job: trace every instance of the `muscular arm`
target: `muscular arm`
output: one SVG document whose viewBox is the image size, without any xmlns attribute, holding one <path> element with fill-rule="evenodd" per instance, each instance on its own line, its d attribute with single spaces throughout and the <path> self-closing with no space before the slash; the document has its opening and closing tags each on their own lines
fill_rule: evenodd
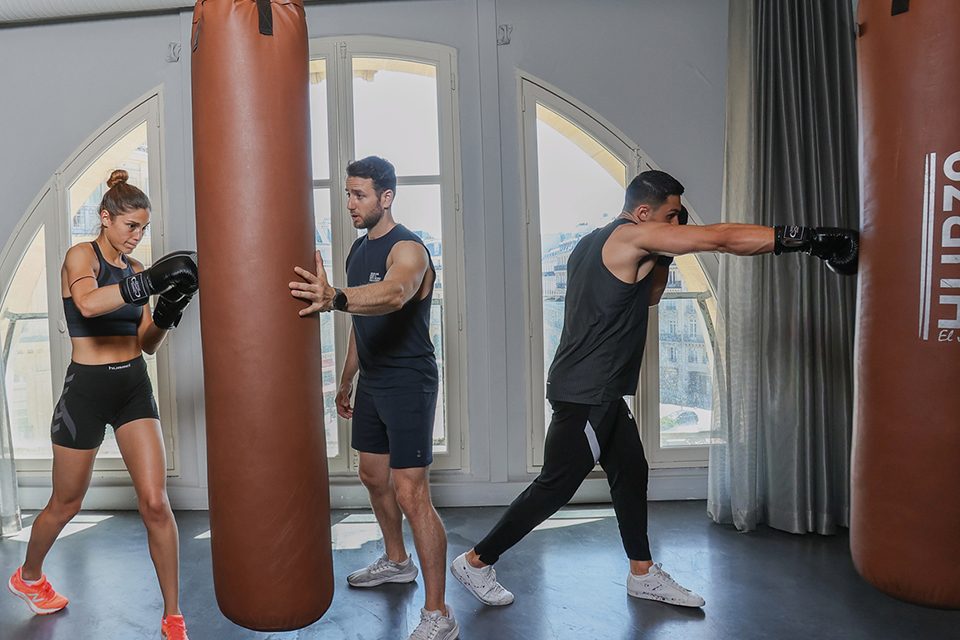
<svg viewBox="0 0 960 640">
<path fill-rule="evenodd" d="M 770 227 L 741 224 L 722 224 L 702 226 L 685 226 L 659 222 L 648 221 L 627 225 L 622 225 L 611 234 L 602 251 L 603 262 L 613 275 L 627 283 L 638 282 L 655 271 L 653 263 L 657 256 L 673 256 L 701 252 L 722 252 L 746 256 L 772 252 L 774 248 L 774 229 Z M 653 305 L 659 302 L 659 295 L 655 287 L 651 299 Z M 659 278 L 665 278 L 665 274 L 659 273 Z"/>
<path fill-rule="evenodd" d="M 702 252 L 719 252 L 742 256 L 750 256 L 773 252 L 774 246 L 774 229 L 770 227 L 746 224 L 725 223 L 710 225 L 678 226 L 665 223 L 647 222 L 631 226 L 624 227 L 621 233 L 622 242 L 630 246 L 642 256 L 650 253 L 671 256 Z"/>
<path fill-rule="evenodd" d="M 426 253 L 422 246 L 414 242 L 406 241 L 397 243 L 391 251 L 387 260 L 387 271 L 382 282 L 344 289 L 348 302 L 347 312 L 357 315 L 384 315 L 401 309 L 420 290 L 424 277 L 429 266 Z"/>
<path fill-rule="evenodd" d="M 126 304 L 121 295 L 119 285 L 109 285 L 102 288 L 98 286 L 93 264 L 95 260 L 93 250 L 87 245 L 77 245 L 68 250 L 64 262 L 63 269 L 65 276 L 65 284 L 68 292 L 63 297 L 72 297 L 75 305 L 83 317 L 90 318 L 112 312 Z"/>
<path fill-rule="evenodd" d="M 347 312 L 357 315 L 384 315 L 399 310 L 420 290 L 429 264 L 425 249 L 417 243 L 410 241 L 396 243 L 387 258 L 387 271 L 382 282 L 344 289 L 348 302 Z M 320 311 L 331 311 L 335 290 L 327 281 L 321 256 L 316 252 L 317 274 L 312 273 L 300 267 L 295 267 L 295 272 L 306 282 L 289 282 L 292 296 L 311 302 L 310 306 L 300 311 L 299 315 L 303 316 Z"/>
</svg>

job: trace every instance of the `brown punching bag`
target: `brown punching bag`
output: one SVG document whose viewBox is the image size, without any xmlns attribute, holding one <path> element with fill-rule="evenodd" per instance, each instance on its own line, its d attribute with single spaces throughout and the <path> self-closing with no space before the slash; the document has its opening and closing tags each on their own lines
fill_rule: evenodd
<svg viewBox="0 0 960 640">
<path fill-rule="evenodd" d="M 960 311 L 960 5 L 957 0 L 860 0 L 858 49 L 862 148 L 862 219 L 857 350 L 857 397 L 852 466 L 851 550 L 856 567 L 864 578 L 891 596 L 926 605 L 960 609 Z"/>
<path fill-rule="evenodd" d="M 311 182 L 308 81 L 308 41 L 302 0 L 199 0 L 195 7 L 192 40 L 192 96 L 197 229 L 202 293 L 201 317 L 212 557 L 215 592 L 221 611 L 234 623 L 260 631 L 301 629 L 320 618 L 330 605 L 333 591 L 328 482 L 322 404 L 321 350 L 317 317 L 299 318 L 302 303 L 292 298 L 286 283 L 296 278 L 293 265 L 313 265 L 314 235 Z"/>
</svg>

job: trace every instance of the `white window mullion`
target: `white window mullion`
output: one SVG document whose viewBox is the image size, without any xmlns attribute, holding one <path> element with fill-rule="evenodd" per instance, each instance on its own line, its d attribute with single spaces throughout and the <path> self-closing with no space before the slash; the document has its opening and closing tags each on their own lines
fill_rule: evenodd
<svg viewBox="0 0 960 640">
<path fill-rule="evenodd" d="M 167 226 L 163 169 L 163 138 L 161 131 L 162 113 L 162 95 L 158 95 L 147 103 L 148 174 L 151 211 L 152 256 L 154 261 L 168 252 L 167 237 Z M 158 380 L 158 388 L 154 389 L 161 416 L 162 435 L 166 452 L 168 476 L 179 476 L 179 453 L 177 445 L 177 415 L 175 397 L 175 388 L 174 370 L 171 363 L 170 342 L 168 338 L 156 353 Z"/>
<path fill-rule="evenodd" d="M 445 424 L 447 452 L 435 457 L 435 469 L 456 469 L 464 467 L 467 429 L 466 378 L 466 346 L 465 280 L 463 270 L 462 199 L 460 195 L 459 128 L 457 73 L 457 60 L 455 52 L 449 51 L 446 56 L 437 55 L 438 120 L 440 149 L 441 193 L 442 239 L 444 250 L 445 283 L 442 291 L 445 314 L 443 323 Z"/>
<path fill-rule="evenodd" d="M 64 194 L 62 172 L 57 172 L 52 182 L 51 201 L 45 212 L 46 253 L 48 308 L 50 331 L 51 375 L 54 398 L 52 402 L 57 403 L 62 391 L 65 371 L 70 362 L 72 349 L 63 310 L 60 269 L 65 255 L 60 248 L 69 242 L 70 234 L 61 212 L 65 210 L 67 206 Z"/>
<path fill-rule="evenodd" d="M 344 186 L 346 178 L 346 164 L 355 157 L 353 101 L 353 79 L 352 60 L 347 41 L 340 40 L 335 43 L 335 75 L 330 83 L 333 93 L 333 115 L 330 120 L 337 128 L 330 133 L 331 147 L 331 179 L 336 175 L 337 181 L 333 187 L 331 204 L 335 262 L 334 275 L 336 286 L 347 287 L 345 262 L 357 234 L 347 214 L 347 199 Z M 346 357 L 352 325 L 352 316 L 337 313 L 336 317 L 337 327 L 337 377 L 338 381 Z M 350 421 L 338 417 L 338 426 L 343 444 L 343 461 L 345 470 L 356 472 L 358 468 L 358 456 L 350 446 Z"/>
<path fill-rule="evenodd" d="M 528 439 L 528 471 L 543 465 L 543 445 L 546 434 L 546 414 L 545 400 L 542 393 L 545 388 L 545 374 L 542 364 L 544 360 L 543 317 L 543 294 L 541 270 L 542 247 L 539 227 L 540 219 L 536 99 L 530 83 L 520 80 L 522 148 L 525 183 L 522 206 L 527 237 L 527 256 L 528 260 L 527 281 L 529 295 L 526 316 L 526 325 L 528 336 L 531 391 L 529 395 L 528 412 L 530 418 L 531 432 Z"/>
</svg>

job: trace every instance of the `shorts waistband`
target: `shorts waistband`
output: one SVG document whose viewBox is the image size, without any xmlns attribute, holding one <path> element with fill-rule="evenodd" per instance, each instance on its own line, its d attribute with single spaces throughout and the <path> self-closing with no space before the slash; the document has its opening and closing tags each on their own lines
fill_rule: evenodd
<svg viewBox="0 0 960 640">
<path fill-rule="evenodd" d="M 144 358 L 142 355 L 126 361 L 101 364 L 82 364 L 71 360 L 68 368 L 73 368 L 88 371 L 100 371 L 104 372 L 123 371 L 138 368 L 146 365 Z"/>
</svg>

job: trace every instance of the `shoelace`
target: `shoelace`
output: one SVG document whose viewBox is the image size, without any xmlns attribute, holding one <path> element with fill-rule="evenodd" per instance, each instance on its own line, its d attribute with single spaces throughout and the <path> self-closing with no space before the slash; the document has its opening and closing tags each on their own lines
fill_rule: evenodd
<svg viewBox="0 0 960 640">
<path fill-rule="evenodd" d="M 654 565 L 657 570 L 659 575 L 662 577 L 663 581 L 671 586 L 676 588 L 682 592 L 687 593 L 692 593 L 691 591 L 680 585 L 672 578 L 670 574 L 663 570 L 661 564 L 658 563 Z"/>
<path fill-rule="evenodd" d="M 390 561 L 386 556 L 381 556 L 371 565 L 369 569 L 371 573 L 377 573 L 381 572 L 385 570 L 389 567 Z"/>
<path fill-rule="evenodd" d="M 486 584 L 482 585 L 487 588 L 483 591 L 483 596 L 488 596 L 494 594 L 498 596 L 503 594 L 505 590 L 503 586 L 498 583 L 496 579 L 496 573 L 492 566 L 488 566 L 482 575 Z"/>
<path fill-rule="evenodd" d="M 46 600 L 52 599 L 56 594 L 48 580 L 47 582 L 45 579 L 42 584 L 38 585 L 38 593 Z"/>
<path fill-rule="evenodd" d="M 438 612 L 429 614 L 425 613 L 421 614 L 421 621 L 410 637 L 413 640 L 434 640 L 441 629 L 439 623 L 440 616 Z"/>
</svg>

